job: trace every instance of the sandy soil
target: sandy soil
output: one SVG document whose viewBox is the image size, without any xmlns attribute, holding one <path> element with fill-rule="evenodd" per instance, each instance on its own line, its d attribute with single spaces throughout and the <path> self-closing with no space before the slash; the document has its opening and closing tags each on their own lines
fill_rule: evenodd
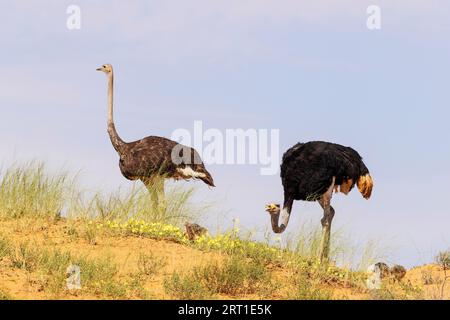
<svg viewBox="0 0 450 320">
<path fill-rule="evenodd" d="M 110 257 L 119 268 L 119 276 L 124 276 L 137 271 L 138 260 L 140 253 L 151 254 L 164 259 L 166 263 L 159 272 L 145 283 L 145 287 L 154 299 L 168 299 L 163 287 L 164 279 L 175 271 L 187 271 L 196 266 L 213 261 L 219 261 L 224 258 L 221 254 L 214 252 L 204 252 L 188 246 L 166 241 L 158 241 L 146 238 L 113 236 L 103 235 L 96 238 L 94 244 L 79 236 L 71 236 L 69 231 L 80 226 L 70 225 L 63 221 L 56 223 L 34 223 L 30 221 L 14 220 L 0 222 L 0 233 L 16 243 L 27 242 L 34 245 L 51 249 L 55 248 L 88 257 Z M 0 261 L 0 289 L 14 299 L 52 299 L 39 284 L 39 274 L 30 273 L 10 266 L 9 261 Z M 425 265 L 408 270 L 403 282 L 422 287 L 425 299 L 439 299 L 443 291 L 443 299 L 450 299 L 450 278 L 442 291 L 442 283 L 444 272 L 438 265 Z M 330 286 L 333 292 L 333 299 L 368 299 L 372 296 L 363 290 L 336 286 Z M 290 288 L 290 271 L 279 268 L 272 270 L 274 278 L 282 284 L 280 289 L 269 298 L 278 299 L 284 296 Z M 100 297 L 90 295 L 79 295 L 75 293 L 66 292 L 57 297 L 61 299 L 95 299 Z M 255 296 L 234 297 L 230 296 L 220 296 L 220 298 L 229 299 L 243 298 L 248 299 L 259 298 Z"/>
</svg>

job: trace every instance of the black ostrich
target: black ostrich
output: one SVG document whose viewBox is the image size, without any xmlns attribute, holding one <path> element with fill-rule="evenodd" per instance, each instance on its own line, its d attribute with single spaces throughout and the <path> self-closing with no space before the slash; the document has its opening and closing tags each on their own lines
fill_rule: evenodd
<svg viewBox="0 0 450 320">
<path fill-rule="evenodd" d="M 183 179 L 200 179 L 208 185 L 214 187 L 213 178 L 206 169 L 199 155 L 195 149 L 179 144 L 163 137 L 154 136 L 150 136 L 137 141 L 126 143 L 119 136 L 115 128 L 113 117 L 113 69 L 110 64 L 106 64 L 96 70 L 106 73 L 108 80 L 108 133 L 113 146 L 119 155 L 120 159 L 119 164 L 120 170 L 124 177 L 130 180 L 141 180 L 147 187 L 152 197 L 155 202 L 162 202 L 160 198 L 164 196 L 164 178 L 172 178 L 176 180 Z"/>
<path fill-rule="evenodd" d="M 272 229 L 276 233 L 282 233 L 287 227 L 294 200 L 318 201 L 324 211 L 324 215 L 321 221 L 323 229 L 323 235 L 320 256 L 321 261 L 328 259 L 329 249 L 331 224 L 335 211 L 330 204 L 333 190 L 348 194 L 356 183 L 360 192 L 365 199 L 370 199 L 373 186 L 373 181 L 360 155 L 352 148 L 332 143 L 317 141 L 305 143 L 298 143 L 284 153 L 281 166 L 281 177 L 284 190 L 284 203 L 281 212 L 282 220 L 279 226 L 280 204 L 268 204 L 265 209 L 271 214 Z"/>
</svg>

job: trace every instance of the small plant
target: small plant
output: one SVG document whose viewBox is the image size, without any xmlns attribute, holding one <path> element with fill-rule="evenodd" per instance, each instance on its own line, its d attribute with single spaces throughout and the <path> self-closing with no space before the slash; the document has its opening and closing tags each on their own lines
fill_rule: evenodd
<svg viewBox="0 0 450 320">
<path fill-rule="evenodd" d="M 11 250 L 11 254 L 10 256 L 13 267 L 14 267 L 28 271 L 34 271 L 39 264 L 40 256 L 40 252 L 38 248 L 34 247 L 27 243 L 21 243 L 14 249 L 16 250 Z"/>
<path fill-rule="evenodd" d="M 371 293 L 372 299 L 377 300 L 409 300 L 414 299 L 419 300 L 423 299 L 423 291 L 421 287 L 413 285 L 408 281 L 400 282 L 396 285 L 389 283 L 385 282 L 379 290 L 372 290 Z"/>
<path fill-rule="evenodd" d="M 69 225 L 65 231 L 66 235 L 73 239 L 77 239 L 79 237 L 79 233 L 77 229 L 74 225 Z"/>
<path fill-rule="evenodd" d="M 52 251 L 42 250 L 40 253 L 39 265 L 37 266 L 38 272 L 41 276 L 40 277 L 41 281 L 41 285 L 45 291 L 50 293 L 54 295 L 58 295 L 64 288 L 66 281 L 66 272 L 67 268 L 70 264 L 71 260 L 71 256 L 69 252 L 63 252 L 56 250 Z"/>
<path fill-rule="evenodd" d="M 264 265 L 259 262 L 237 256 L 232 256 L 222 263 L 216 262 L 212 262 L 206 265 L 196 267 L 189 273 L 182 275 L 174 273 L 171 278 L 166 279 L 165 286 L 167 292 L 181 299 L 202 299 L 217 294 L 234 295 L 257 294 L 264 297 L 269 295 L 274 291 L 275 287 L 271 279 L 271 274 Z"/>
<path fill-rule="evenodd" d="M 387 287 L 387 286 L 383 284 L 381 288 L 377 290 L 372 290 L 370 291 L 371 299 L 374 300 L 391 300 L 400 299 L 398 294 L 395 293 L 391 287 Z"/>
<path fill-rule="evenodd" d="M 339 268 L 333 265 L 329 265 L 326 269 L 320 267 L 316 267 L 315 276 L 320 278 L 320 282 L 324 284 L 335 285 L 340 285 L 346 287 L 354 287 L 352 288 L 362 287 L 365 279 L 366 279 L 366 274 L 363 272 L 348 270 L 350 269 Z"/>
<path fill-rule="evenodd" d="M 164 284 L 165 291 L 173 297 L 177 299 L 184 300 L 202 300 L 211 298 L 212 292 L 202 283 L 198 281 L 193 277 L 189 275 L 181 275 L 175 271 L 171 276 L 165 279 Z"/>
<path fill-rule="evenodd" d="M 443 270 L 449 270 L 450 268 L 450 251 L 446 251 L 444 252 L 440 252 L 436 257 L 436 259 L 435 259 L 439 266 L 441 266 Z"/>
<path fill-rule="evenodd" d="M 3 300 L 12 300 L 12 298 L 9 294 L 4 291 L 5 290 L 0 289 L 0 301 Z"/>
<path fill-rule="evenodd" d="M 328 290 L 320 288 L 319 283 L 314 280 L 309 278 L 307 274 L 301 273 L 292 279 L 295 286 L 295 290 L 288 295 L 288 299 L 297 300 L 331 300 L 332 296 L 331 292 Z"/>
<path fill-rule="evenodd" d="M 144 287 L 145 279 L 145 275 L 139 272 L 130 274 L 129 275 L 130 280 L 127 283 L 127 284 L 126 288 L 129 296 L 137 297 L 141 299 L 151 299 L 151 295 L 150 294 Z"/>
<path fill-rule="evenodd" d="M 421 279 L 423 284 L 426 285 L 431 285 L 436 283 L 436 279 L 434 279 L 433 274 L 431 270 L 424 270 L 422 271 L 421 272 Z"/>
<path fill-rule="evenodd" d="M 0 236 L 0 261 L 5 257 L 7 257 L 10 253 L 11 248 L 11 244 L 7 239 Z"/>
<path fill-rule="evenodd" d="M 72 258 L 72 264 L 79 266 L 81 273 L 81 284 L 84 289 L 97 294 L 104 295 L 115 298 L 124 296 L 126 291 L 123 284 L 116 282 L 115 278 L 118 272 L 118 268 L 109 258 L 103 259 L 88 259 L 84 257 L 78 257 L 76 258 Z"/>
<path fill-rule="evenodd" d="M 203 283 L 214 292 L 224 294 L 236 295 L 241 294 L 250 294 L 257 293 L 259 289 L 266 288 L 271 285 L 271 279 L 270 274 L 265 266 L 257 261 L 249 259 L 242 259 L 242 257 L 237 256 L 233 256 L 221 265 L 217 263 L 212 263 L 203 267 L 198 267 L 193 270 L 194 278 Z"/>
<path fill-rule="evenodd" d="M 450 278 L 450 274 L 448 274 L 448 270 L 450 269 L 450 251 L 444 251 L 446 252 L 441 252 L 437 255 L 436 260 L 436 262 L 440 265 L 443 270 L 444 274 L 444 278 L 443 278 L 440 290 L 440 298 L 443 299 L 444 297 L 445 288 L 447 280 L 449 280 Z"/>
<path fill-rule="evenodd" d="M 423 290 L 420 286 L 416 285 L 414 285 L 409 281 L 403 281 L 405 282 L 400 282 L 398 283 L 400 287 L 403 291 L 403 294 L 406 299 L 414 299 L 418 300 L 423 299 Z"/>
<path fill-rule="evenodd" d="M 82 235 L 85 240 L 91 245 L 96 245 L 97 243 L 97 238 L 98 228 L 99 230 L 101 225 L 94 225 L 92 221 L 89 221 L 88 225 L 84 228 Z"/>
<path fill-rule="evenodd" d="M 158 273 L 160 269 L 164 267 L 167 263 L 165 259 L 155 256 L 153 253 L 149 254 L 140 253 L 138 259 L 138 265 L 139 273 L 146 276 L 152 276 Z"/>
</svg>

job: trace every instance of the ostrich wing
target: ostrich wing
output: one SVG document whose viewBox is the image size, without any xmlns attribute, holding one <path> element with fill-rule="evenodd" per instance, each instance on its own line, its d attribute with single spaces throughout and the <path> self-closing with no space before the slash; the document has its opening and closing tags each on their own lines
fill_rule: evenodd
<svg viewBox="0 0 450 320">
<path fill-rule="evenodd" d="M 293 195 L 298 200 L 315 200 L 323 194 L 328 189 L 332 182 L 333 177 L 335 177 L 335 185 L 341 185 L 344 181 L 349 185 L 345 188 L 351 189 L 361 175 L 368 173 L 368 171 L 357 152 L 351 148 L 331 143 L 318 141 L 314 141 L 303 144 L 300 143 L 289 149 L 283 156 L 283 162 L 281 166 L 281 176 L 285 193 Z"/>
<path fill-rule="evenodd" d="M 127 144 L 120 156 L 120 168 L 124 176 L 129 179 L 133 180 L 152 176 L 156 174 L 172 176 L 175 170 L 175 165 L 172 161 L 171 156 L 173 148 L 177 145 L 177 143 L 168 139 L 160 137 L 151 136 L 146 138 L 133 142 Z"/>
</svg>

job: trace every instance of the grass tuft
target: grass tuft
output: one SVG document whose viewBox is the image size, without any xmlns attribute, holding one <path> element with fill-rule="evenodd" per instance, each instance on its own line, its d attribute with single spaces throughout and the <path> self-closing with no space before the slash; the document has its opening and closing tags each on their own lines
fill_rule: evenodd
<svg viewBox="0 0 450 320">
<path fill-rule="evenodd" d="M 201 300 L 210 299 L 213 294 L 203 283 L 199 282 L 194 278 L 190 276 L 182 275 L 175 271 L 172 275 L 164 280 L 164 286 L 166 293 L 170 295 L 173 298 L 183 300 Z"/>
<path fill-rule="evenodd" d="M 191 272 L 181 275 L 177 272 L 173 273 L 171 277 L 166 279 L 165 284 L 165 288 L 167 293 L 178 299 L 202 299 L 210 297 L 214 297 L 219 294 L 232 296 L 241 295 L 256 294 L 264 297 L 270 295 L 274 291 L 276 287 L 272 280 L 272 273 L 261 263 L 248 259 L 243 259 L 239 256 L 231 256 L 223 262 L 212 262 L 206 265 L 195 267 Z"/>
<path fill-rule="evenodd" d="M 128 190 L 119 190 L 107 195 L 100 193 L 95 194 L 92 198 L 85 200 L 79 195 L 71 211 L 77 214 L 89 218 L 97 218 L 103 221 L 119 221 L 124 222 L 133 219 L 143 221 L 147 223 L 163 223 L 175 225 L 181 225 L 184 221 L 193 219 L 202 213 L 202 209 L 194 207 L 190 201 L 194 192 L 193 188 L 184 189 L 175 187 L 168 188 L 164 200 L 159 204 L 155 204 L 148 190 L 137 182 Z"/>
<path fill-rule="evenodd" d="M 4 258 L 10 255 L 12 245 L 11 245 L 10 241 L 5 238 L 2 236 L 0 236 L 0 261 Z"/>
<path fill-rule="evenodd" d="M 193 276 L 196 281 L 202 283 L 215 293 L 231 295 L 236 295 L 253 294 L 272 286 L 271 279 L 271 274 L 263 263 L 249 259 L 243 259 L 238 256 L 233 256 L 222 264 L 216 263 L 210 264 L 203 267 L 198 267 L 193 270 Z"/>
<path fill-rule="evenodd" d="M 157 256 L 152 253 L 148 254 L 142 253 L 140 253 L 138 259 L 138 266 L 139 274 L 147 276 L 153 276 L 157 274 L 160 270 L 161 269 L 166 266 L 167 263 L 165 259 Z"/>
<path fill-rule="evenodd" d="M 307 274 L 301 273 L 293 278 L 292 281 L 294 285 L 294 290 L 288 294 L 288 299 L 295 300 L 328 300 L 332 299 L 332 295 L 330 289 L 324 289 L 320 287 L 320 281 L 315 281 L 309 278 Z"/>
<path fill-rule="evenodd" d="M 10 295 L 0 288 L 0 301 L 5 300 L 12 300 L 12 297 Z"/>
<path fill-rule="evenodd" d="M 11 167 L 5 171 L 0 173 L 0 217 L 7 218 L 20 218 L 25 216 L 34 217 L 44 217 L 52 219 L 59 218 L 64 205 L 65 193 L 70 184 L 70 180 L 66 174 L 52 175 L 47 174 L 44 164 L 40 163 L 30 162 L 31 163 Z"/>
</svg>

